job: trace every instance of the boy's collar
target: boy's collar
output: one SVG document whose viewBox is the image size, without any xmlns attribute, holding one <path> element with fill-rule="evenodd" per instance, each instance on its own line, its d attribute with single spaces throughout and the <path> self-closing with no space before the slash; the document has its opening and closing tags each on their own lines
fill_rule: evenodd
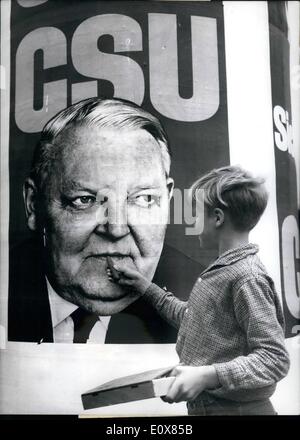
<svg viewBox="0 0 300 440">
<path fill-rule="evenodd" d="M 236 248 L 230 249 L 225 252 L 219 256 L 216 260 L 207 267 L 202 274 L 206 273 L 207 272 L 213 268 L 219 266 L 225 266 L 230 265 L 248 256 L 248 255 L 255 254 L 259 251 L 259 246 L 255 244 L 249 243 L 250 244 L 243 245 Z"/>
</svg>

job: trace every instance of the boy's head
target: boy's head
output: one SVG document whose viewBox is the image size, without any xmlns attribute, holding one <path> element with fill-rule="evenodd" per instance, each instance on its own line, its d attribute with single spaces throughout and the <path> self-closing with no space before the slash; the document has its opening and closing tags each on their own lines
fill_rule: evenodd
<svg viewBox="0 0 300 440">
<path fill-rule="evenodd" d="M 264 179 L 254 177 L 248 172 L 238 166 L 227 166 L 218 169 L 214 169 L 208 173 L 196 180 L 191 187 L 191 194 L 196 203 L 202 203 L 204 207 L 204 228 L 200 238 L 207 238 L 216 243 L 218 238 L 218 234 L 222 232 L 229 233 L 248 233 L 258 222 L 266 207 L 268 199 L 268 195 L 264 183 Z"/>
</svg>

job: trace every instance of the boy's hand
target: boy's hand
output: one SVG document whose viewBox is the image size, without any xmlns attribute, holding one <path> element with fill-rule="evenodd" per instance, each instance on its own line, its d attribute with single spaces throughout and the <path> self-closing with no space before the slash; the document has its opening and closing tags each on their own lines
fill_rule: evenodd
<svg viewBox="0 0 300 440">
<path fill-rule="evenodd" d="M 114 263 L 113 266 L 113 272 L 108 266 L 107 270 L 107 274 L 110 281 L 119 283 L 120 285 L 129 286 L 133 287 L 134 289 L 142 294 L 145 293 L 151 282 L 135 269 L 129 268 L 125 266 L 121 266 L 120 263 Z"/>
<path fill-rule="evenodd" d="M 211 388 L 216 388 L 219 384 L 219 382 L 215 368 L 212 366 L 184 366 L 179 365 L 172 370 L 169 376 L 177 376 L 169 389 L 167 395 L 161 399 L 169 403 L 184 401 L 192 401 L 201 393 L 205 390 Z"/>
</svg>

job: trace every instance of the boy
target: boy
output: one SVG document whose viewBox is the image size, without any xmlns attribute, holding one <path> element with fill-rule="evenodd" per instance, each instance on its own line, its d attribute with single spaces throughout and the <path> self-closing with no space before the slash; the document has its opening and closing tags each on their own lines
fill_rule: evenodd
<svg viewBox="0 0 300 440">
<path fill-rule="evenodd" d="M 179 330 L 176 348 L 181 363 L 170 372 L 175 378 L 164 400 L 171 403 L 186 400 L 189 415 L 225 415 L 276 414 L 269 399 L 274 392 L 277 382 L 287 374 L 289 367 L 289 359 L 284 343 L 284 320 L 279 300 L 272 280 L 257 256 L 258 246 L 249 243 L 249 231 L 257 224 L 267 205 L 268 196 L 262 180 L 253 177 L 247 172 L 235 165 L 213 170 L 196 181 L 191 188 L 193 201 L 204 204 L 204 227 L 200 237 L 200 246 L 207 248 L 217 248 L 219 257 L 203 272 L 196 282 L 187 302 L 180 301 L 169 292 L 164 291 L 134 270 L 122 266 L 120 262 L 113 267 L 119 272 L 119 280 L 108 270 L 109 278 L 123 285 L 131 286 L 141 293 L 160 313 L 164 318 L 176 326 Z"/>
</svg>

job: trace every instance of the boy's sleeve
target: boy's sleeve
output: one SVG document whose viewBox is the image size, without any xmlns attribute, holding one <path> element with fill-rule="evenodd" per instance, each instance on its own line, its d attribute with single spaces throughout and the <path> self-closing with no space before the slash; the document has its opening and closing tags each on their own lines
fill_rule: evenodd
<svg viewBox="0 0 300 440">
<path fill-rule="evenodd" d="M 234 311 L 239 324 L 247 336 L 248 348 L 249 353 L 238 357 L 228 362 L 214 364 L 221 386 L 229 390 L 247 389 L 264 387 L 275 383 L 282 379 L 287 373 L 289 368 L 289 357 L 285 347 L 284 336 L 284 320 L 280 304 L 276 293 L 272 288 L 267 278 L 261 276 L 250 278 L 236 290 L 234 290 L 233 295 Z"/>
<path fill-rule="evenodd" d="M 158 312 L 163 318 L 176 328 L 179 329 L 185 310 L 187 307 L 187 302 L 177 299 L 173 294 L 162 289 L 152 282 L 146 291 L 143 296 Z"/>
</svg>

